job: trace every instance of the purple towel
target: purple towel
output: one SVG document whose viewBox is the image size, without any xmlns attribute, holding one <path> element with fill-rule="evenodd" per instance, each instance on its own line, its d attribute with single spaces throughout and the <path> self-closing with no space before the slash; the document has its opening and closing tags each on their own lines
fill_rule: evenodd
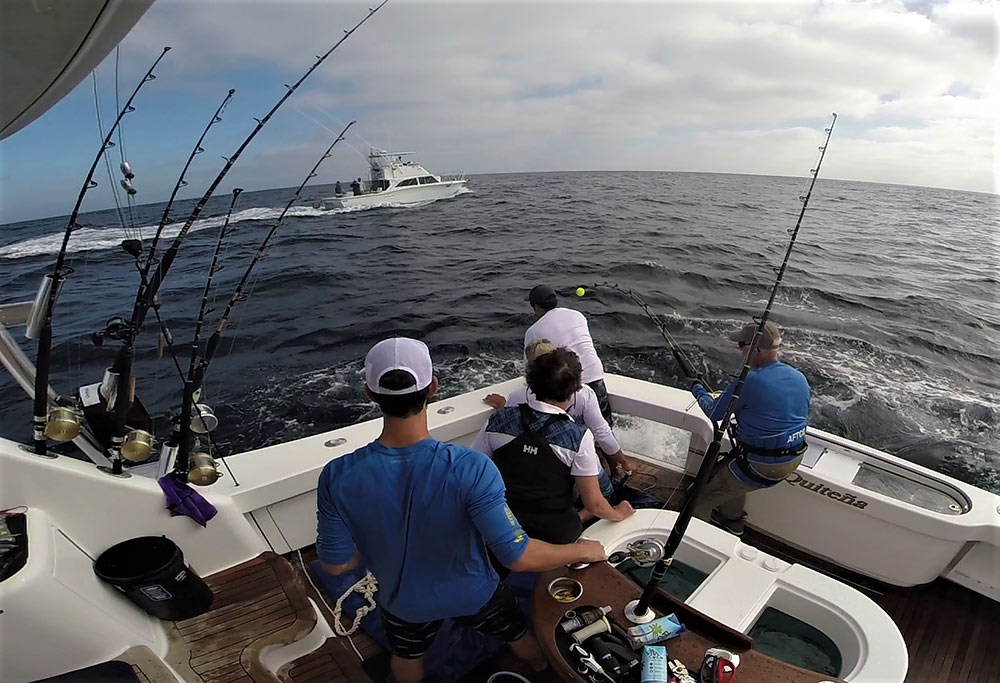
<svg viewBox="0 0 1000 683">
<path fill-rule="evenodd" d="M 157 480 L 166 495 L 166 507 L 170 512 L 172 516 L 186 515 L 202 526 L 206 526 L 207 522 L 217 514 L 217 509 L 202 496 L 185 483 L 178 480 L 172 474 L 168 474 Z"/>
</svg>

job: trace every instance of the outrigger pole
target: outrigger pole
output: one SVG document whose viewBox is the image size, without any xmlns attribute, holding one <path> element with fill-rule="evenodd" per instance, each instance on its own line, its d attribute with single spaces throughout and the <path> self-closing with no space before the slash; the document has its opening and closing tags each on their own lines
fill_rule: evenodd
<svg viewBox="0 0 1000 683">
<path fill-rule="evenodd" d="M 714 438 L 705 455 L 690 493 L 678 515 L 665 545 L 662 559 L 658 560 L 639 600 L 631 602 L 626 608 L 626 615 L 635 622 L 649 621 L 654 617 L 649 605 L 659 589 L 659 584 L 673 560 L 693 514 L 694 506 L 712 474 L 721 446 L 724 430 L 717 425 Z M 825 131 L 826 137 L 823 145 L 819 147 L 820 155 L 816 167 L 810 171 L 812 178 L 806 195 L 800 197 L 802 205 L 795 227 L 789 231 L 791 235 L 782 263 L 779 269 L 764 311 L 757 320 L 757 326 L 724 417 L 720 423 L 723 427 L 731 422 L 736 404 L 750 369 L 750 362 L 757 349 L 764 325 L 768 320 L 776 294 L 782 280 L 824 158 L 837 118 L 834 112 L 831 124 Z"/>
<path fill-rule="evenodd" d="M 167 46 L 156 59 L 118 114 L 114 123 L 109 129 L 87 175 L 70 216 L 52 274 L 45 276 L 36 298 L 31 316 L 28 322 L 26 337 L 38 340 L 33 406 L 33 446 L 36 454 L 43 455 L 47 453 L 48 389 L 51 366 L 53 307 L 67 276 L 72 273 L 72 268 L 65 268 L 65 256 L 71 234 L 80 227 L 76 221 L 86 193 L 98 184 L 93 179 L 96 167 L 107 150 L 114 146 L 111 138 L 125 115 L 133 111 L 132 102 L 144 84 L 156 78 L 153 71 L 171 47 Z M 77 435 L 70 430 L 57 435 L 60 440 L 70 440 Z M 77 419 L 76 433 L 80 433 Z"/>
<path fill-rule="evenodd" d="M 212 264 L 210 268 L 192 344 L 192 353 L 188 375 L 185 381 L 180 415 L 178 453 L 173 475 L 183 480 L 187 478 L 192 443 L 191 432 L 191 414 L 196 394 L 200 391 L 207 370 L 218 348 L 224 330 L 234 307 L 248 297 L 244 292 L 254 268 L 263 257 L 271 239 L 277 231 L 289 209 L 301 196 L 303 190 L 309 181 L 316 176 L 319 166 L 332 155 L 333 148 L 344 139 L 348 129 L 357 122 L 351 120 L 320 157 L 292 196 L 259 246 L 228 302 L 213 333 L 207 341 L 204 355 L 199 362 L 197 358 L 200 345 L 200 334 L 205 318 L 209 290 L 213 274 L 217 271 L 216 259 L 226 229 L 221 230 Z M 213 483 L 209 481 L 194 482 L 200 484 Z M 234 205 L 238 193 L 234 192 Z"/>
</svg>

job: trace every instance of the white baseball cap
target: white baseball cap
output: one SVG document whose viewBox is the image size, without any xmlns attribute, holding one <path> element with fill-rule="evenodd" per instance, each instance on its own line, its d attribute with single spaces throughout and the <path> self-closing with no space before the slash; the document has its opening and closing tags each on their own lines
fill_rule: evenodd
<svg viewBox="0 0 1000 683">
<path fill-rule="evenodd" d="M 431 384 L 433 377 L 433 368 L 428 348 L 423 342 L 410 338 L 398 337 L 381 341 L 372 347 L 365 358 L 365 379 L 367 387 L 374 393 L 385 395 L 399 395 L 411 393 L 425 389 Z M 388 389 L 379 386 L 379 382 L 386 373 L 396 370 L 402 370 L 413 376 L 416 384 L 402 389 Z"/>
</svg>

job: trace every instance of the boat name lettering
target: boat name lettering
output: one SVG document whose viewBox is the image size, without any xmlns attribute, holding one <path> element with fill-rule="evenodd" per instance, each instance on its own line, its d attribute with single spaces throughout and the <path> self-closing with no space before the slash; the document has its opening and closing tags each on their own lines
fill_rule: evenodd
<svg viewBox="0 0 1000 683">
<path fill-rule="evenodd" d="M 797 485 L 811 491 L 859 509 L 863 509 L 869 505 L 867 501 L 857 499 L 853 494 L 841 492 L 827 487 L 820 483 L 812 481 L 794 472 L 783 480 L 788 484 Z"/>
</svg>

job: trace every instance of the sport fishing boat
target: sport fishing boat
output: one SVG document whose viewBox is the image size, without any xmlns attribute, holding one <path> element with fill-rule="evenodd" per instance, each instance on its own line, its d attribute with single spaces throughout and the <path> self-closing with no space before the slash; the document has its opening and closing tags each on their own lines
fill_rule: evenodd
<svg viewBox="0 0 1000 683">
<path fill-rule="evenodd" d="M 461 177 L 448 179 L 430 173 L 416 161 L 404 161 L 403 157 L 413 154 L 409 152 L 393 152 L 372 148 L 368 156 L 371 177 L 366 183 L 355 181 L 356 192 L 338 194 L 315 201 L 314 208 L 327 209 L 357 209 L 387 206 L 397 207 L 418 206 L 442 199 L 448 199 L 468 191 L 466 187 L 467 180 Z"/>
<path fill-rule="evenodd" d="M 209 434 L 217 421 L 200 396 L 197 372 L 185 375 L 183 406 L 157 461 L 123 467 L 152 454 L 156 445 L 130 386 L 128 366 L 117 363 L 104 379 L 64 399 L 48 386 L 49 359 L 43 351 L 63 273 L 57 270 L 35 301 L 0 305 L 0 359 L 16 383 L 41 404 L 34 441 L 0 438 L 0 625 L 3 635 L 0 681 L 14 683 L 36 681 L 73 672 L 77 681 L 296 682 L 373 680 L 383 646 L 366 630 L 366 616 L 322 589 L 322 573 L 315 573 L 316 480 L 326 463 L 376 439 L 381 424 L 375 420 L 223 458 L 212 451 Z M 810 427 L 804 464 L 786 482 L 749 497 L 749 530 L 742 539 L 693 518 L 674 553 L 671 570 L 653 588 L 650 608 L 657 616 L 674 612 L 688 629 L 666 643 L 671 657 L 696 672 L 706 649 L 718 646 L 740 655 L 738 681 L 989 681 L 996 672 L 992 648 L 1000 611 L 1000 497 L 886 453 Z M 613 561 L 526 577 L 535 586 L 530 601 L 535 631 L 553 666 L 567 681 L 608 680 L 565 657 L 566 604 L 554 601 L 546 589 L 555 579 L 575 579 L 584 589 L 576 608 L 609 606 L 607 617 L 619 627 L 630 626 L 628 608 L 663 558 L 692 481 L 716 443 L 716 430 L 687 391 L 632 378 L 605 376 L 624 449 L 640 466 L 634 478 L 663 503 L 619 523 L 598 522 L 585 532 L 603 542 Z M 3 131 L 23 126 L 53 103 L 107 54 L 142 13 L 133 2 L 108 2 L 77 22 L 42 23 L 7 45 L 36 42 L 41 34 L 68 48 L 62 61 L 46 66 L 51 89 L 20 99 L 27 106 L 4 112 Z M 431 404 L 428 412 L 431 434 L 436 438 L 469 446 L 491 410 L 481 399 L 487 393 L 507 394 L 523 381 L 512 380 Z M 131 321 L 113 318 L 98 337 L 128 346 Z M 152 303 L 169 249 L 150 272 L 136 304 Z M 467 680 L 484 680 L 512 663 L 492 654 Z M 39 346 L 38 362 L 29 361 L 16 337 L 26 330 Z M 349 588 L 370 598 L 377 588 L 364 576 Z M 190 484 L 197 484 L 215 513 L 197 505 Z M 634 668 L 611 680 L 639 680 Z M 195 367 L 204 370 L 213 341 Z"/>
</svg>

